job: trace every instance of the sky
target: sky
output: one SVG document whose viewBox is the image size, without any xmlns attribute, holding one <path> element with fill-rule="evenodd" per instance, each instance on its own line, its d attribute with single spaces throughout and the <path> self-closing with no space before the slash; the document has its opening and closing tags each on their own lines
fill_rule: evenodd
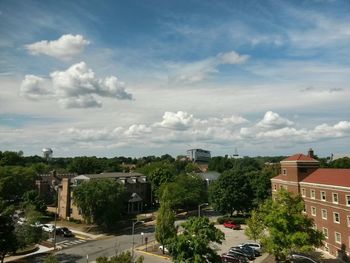
<svg viewBox="0 0 350 263">
<path fill-rule="evenodd" d="M 350 2 L 346 0 L 322 0 L 276 1 L 242 0 L 230 1 L 196 0 L 62 1 L 0 0 L 0 150 L 24 151 L 24 155 L 41 155 L 42 148 L 51 147 L 55 157 L 74 156 L 139 156 L 170 154 L 174 156 L 186 154 L 186 149 L 199 148 L 210 150 L 213 156 L 238 154 L 246 156 L 268 156 L 306 153 L 312 147 L 317 155 L 325 157 L 333 153 L 350 153 Z"/>
</svg>

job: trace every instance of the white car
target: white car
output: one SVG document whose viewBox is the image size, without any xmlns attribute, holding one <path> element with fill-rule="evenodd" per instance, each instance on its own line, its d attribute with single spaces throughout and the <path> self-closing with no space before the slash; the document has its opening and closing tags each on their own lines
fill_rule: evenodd
<svg viewBox="0 0 350 263">
<path fill-rule="evenodd" d="M 51 224 L 46 224 L 42 225 L 42 230 L 46 232 L 52 233 L 55 229 L 55 226 Z"/>
<path fill-rule="evenodd" d="M 164 253 L 167 254 L 170 252 L 168 250 L 165 246 L 164 248 Z M 159 248 L 159 250 L 163 252 L 163 245 L 160 245 Z"/>
</svg>

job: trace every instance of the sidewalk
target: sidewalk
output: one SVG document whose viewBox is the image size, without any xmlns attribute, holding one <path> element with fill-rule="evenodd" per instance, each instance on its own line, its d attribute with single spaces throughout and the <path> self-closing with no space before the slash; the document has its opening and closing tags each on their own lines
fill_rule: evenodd
<svg viewBox="0 0 350 263">
<path fill-rule="evenodd" d="M 36 251 L 32 253 L 26 254 L 25 255 L 13 256 L 5 257 L 4 262 L 9 262 L 14 261 L 25 258 L 30 256 L 39 254 L 46 253 L 50 251 L 53 251 L 53 247 L 51 248 L 46 247 L 41 245 L 39 245 L 39 249 Z"/>
</svg>

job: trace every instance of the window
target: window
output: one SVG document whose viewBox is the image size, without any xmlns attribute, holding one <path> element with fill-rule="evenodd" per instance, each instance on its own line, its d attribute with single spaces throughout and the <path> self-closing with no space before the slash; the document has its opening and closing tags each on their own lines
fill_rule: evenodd
<svg viewBox="0 0 350 263">
<path fill-rule="evenodd" d="M 326 221 L 327 217 L 327 210 L 326 209 L 322 209 L 322 219 L 325 219 Z"/>
<path fill-rule="evenodd" d="M 316 216 L 316 207 L 311 207 L 311 212 L 313 216 Z"/>
<path fill-rule="evenodd" d="M 334 217 L 334 222 L 336 223 L 340 223 L 340 220 L 339 213 L 335 212 L 333 213 Z"/>
<path fill-rule="evenodd" d="M 305 192 L 305 188 L 303 188 L 301 189 L 302 197 L 305 197 L 306 196 Z"/>
<path fill-rule="evenodd" d="M 321 192 L 321 199 L 322 201 L 326 201 L 326 192 L 322 191 Z"/>
<path fill-rule="evenodd" d="M 350 226 L 350 216 L 348 214 L 347 219 L 347 224 L 349 228 Z"/>
<path fill-rule="evenodd" d="M 339 244 L 341 244 L 341 234 L 337 232 L 335 232 L 335 242 Z"/>
<path fill-rule="evenodd" d="M 306 213 L 307 209 L 307 206 L 305 204 L 303 211 L 301 212 Z"/>
<path fill-rule="evenodd" d="M 333 203 L 338 203 L 338 194 L 337 193 L 333 193 Z"/>
<path fill-rule="evenodd" d="M 350 206 L 350 197 L 348 194 L 346 197 L 346 205 L 349 206 Z"/>
<path fill-rule="evenodd" d="M 277 186 L 278 185 L 274 184 L 274 191 L 277 191 Z"/>
<path fill-rule="evenodd" d="M 285 169 L 282 170 L 283 174 L 283 175 L 287 175 L 287 170 Z"/>
<path fill-rule="evenodd" d="M 324 227 L 323 228 L 322 230 L 324 235 L 327 240 L 328 238 L 328 229 Z"/>
<path fill-rule="evenodd" d="M 311 199 L 315 199 L 315 190 L 311 190 Z"/>
</svg>

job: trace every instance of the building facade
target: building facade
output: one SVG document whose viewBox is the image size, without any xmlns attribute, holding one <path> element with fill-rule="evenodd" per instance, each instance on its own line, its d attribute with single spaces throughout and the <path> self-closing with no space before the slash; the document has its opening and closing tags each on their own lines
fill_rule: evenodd
<svg viewBox="0 0 350 263">
<path fill-rule="evenodd" d="M 187 158 L 193 162 L 209 162 L 211 157 L 210 151 L 201 149 L 189 149 L 191 150 L 187 150 Z"/>
<path fill-rule="evenodd" d="M 344 252 L 350 255 L 350 169 L 337 169 L 319 168 L 319 162 L 313 158 L 313 152 L 311 149 L 307 155 L 297 154 L 289 157 L 281 161 L 281 174 L 271 179 L 273 195 L 279 190 L 283 188 L 291 192 L 296 193 L 301 195 L 305 203 L 305 213 L 314 220 L 315 227 L 324 233 L 326 240 L 325 239 L 323 249 L 334 256 Z"/>
<path fill-rule="evenodd" d="M 126 210 L 125 212 L 130 214 L 143 212 L 144 206 L 150 205 L 151 201 L 151 190 L 150 185 L 147 181 L 145 175 L 138 173 L 121 173 L 116 173 L 87 174 L 81 175 L 71 178 L 64 178 L 61 183 L 59 193 L 59 205 L 58 212 L 60 217 L 64 219 L 69 219 L 71 218 L 79 220 L 83 219 L 79 209 L 74 203 L 74 196 L 73 191 L 75 187 L 85 181 L 91 180 L 108 179 L 114 179 L 125 187 L 126 191 L 129 195 L 129 199 L 126 205 Z"/>
</svg>

